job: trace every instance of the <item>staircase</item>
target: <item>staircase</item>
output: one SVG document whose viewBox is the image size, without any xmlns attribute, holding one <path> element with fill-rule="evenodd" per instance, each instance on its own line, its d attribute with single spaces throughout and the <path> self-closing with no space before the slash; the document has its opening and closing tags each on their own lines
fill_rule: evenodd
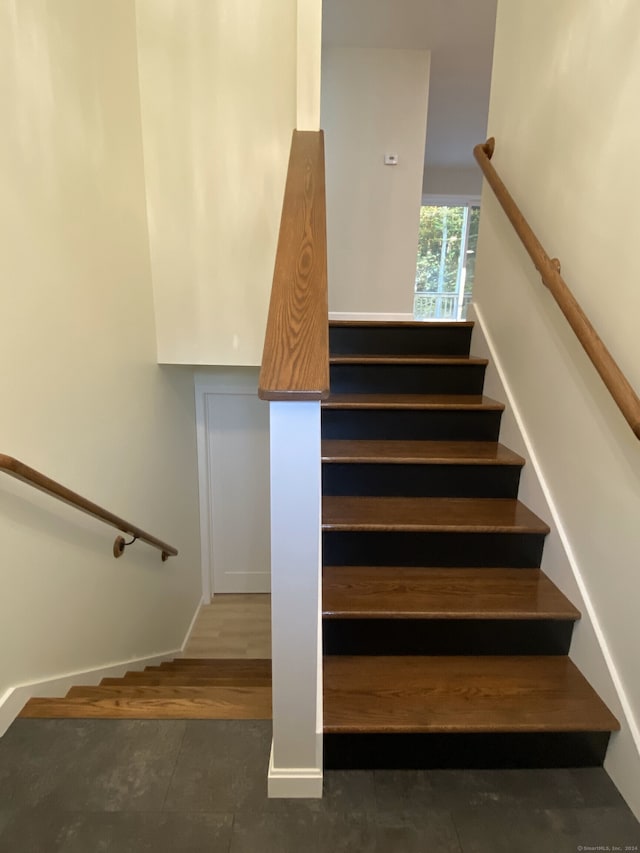
<svg viewBox="0 0 640 853">
<path fill-rule="evenodd" d="M 599 765 L 603 760 L 610 734 L 620 725 L 568 657 L 573 625 L 581 615 L 539 568 L 548 525 L 516 499 L 523 459 L 497 442 L 503 405 L 482 395 L 486 360 L 469 358 L 472 323 L 404 323 L 336 322 L 330 323 L 331 395 L 322 409 L 324 721 L 325 766 L 331 768 L 371 767 L 514 767 Z"/>
<path fill-rule="evenodd" d="M 24 718 L 100 718 L 131 719 L 271 719 L 271 661 L 263 659 L 219 659 L 181 658 L 155 666 L 147 666 L 144 671 L 131 671 L 121 678 L 104 678 L 98 686 L 77 686 L 70 689 L 65 698 L 31 698 L 19 715 Z"/>
</svg>

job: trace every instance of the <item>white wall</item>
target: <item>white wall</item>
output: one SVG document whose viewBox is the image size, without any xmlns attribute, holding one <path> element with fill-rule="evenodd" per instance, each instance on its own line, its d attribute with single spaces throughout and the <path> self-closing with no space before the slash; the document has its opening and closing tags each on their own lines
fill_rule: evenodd
<svg viewBox="0 0 640 853">
<path fill-rule="evenodd" d="M 488 131 L 498 139 L 493 161 L 550 255 L 561 258 L 563 275 L 636 390 L 640 388 L 640 366 L 637 319 L 640 314 L 640 261 L 633 236 L 640 225 L 640 217 L 633 189 L 640 184 L 640 123 L 635 106 L 640 85 L 640 7 L 618 0 L 605 4 L 592 0 L 524 0 L 516 5 L 500 0 Z M 474 293 L 524 424 L 572 552 L 583 594 L 592 602 L 594 622 L 626 712 L 622 733 L 614 738 L 605 765 L 633 807 L 640 813 L 640 778 L 638 759 L 640 711 L 640 680 L 637 667 L 640 533 L 640 446 L 569 329 L 488 189 L 484 192 Z M 598 682 L 597 662 L 586 654 L 578 633 L 571 652 L 588 676 Z"/>
<path fill-rule="evenodd" d="M 137 0 L 140 85 L 149 225 L 159 361 L 198 364 L 256 365 L 260 363 L 291 136 L 296 123 L 296 0 L 220 0 Z"/>
<path fill-rule="evenodd" d="M 482 174 L 478 167 L 471 168 L 436 166 L 426 165 L 423 178 L 423 195 L 432 195 L 445 196 L 449 195 L 466 196 L 480 196 L 482 187 Z"/>
<path fill-rule="evenodd" d="M 180 555 L 162 564 L 158 551 L 138 542 L 117 562 L 111 552 L 115 531 L 0 473 L 0 540 L 2 544 L 2 592 L 0 596 L 0 696 L 13 685 L 179 648 L 201 596 L 193 388 L 192 374 L 183 368 L 159 368 L 156 362 L 151 280 L 148 247 L 136 57 L 136 26 L 133 0 L 92 3 L 81 0 L 22 0 L 0 5 L 0 109 L 3 130 L 0 136 L 0 284 L 2 295 L 0 451 L 20 459 L 178 547 Z"/>
<path fill-rule="evenodd" d="M 322 87 L 322 123 L 326 136 L 327 218 L 329 305 L 331 312 L 412 313 L 428 100 L 430 55 L 428 51 L 340 47 L 325 47 L 323 54 Z M 397 153 L 398 166 L 384 166 L 384 153 Z"/>
</svg>

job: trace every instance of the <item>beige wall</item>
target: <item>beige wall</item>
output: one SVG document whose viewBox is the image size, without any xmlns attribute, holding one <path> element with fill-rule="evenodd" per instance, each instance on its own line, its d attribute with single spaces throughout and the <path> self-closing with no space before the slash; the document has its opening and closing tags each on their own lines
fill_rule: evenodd
<svg viewBox="0 0 640 853">
<path fill-rule="evenodd" d="M 635 236 L 640 225 L 635 189 L 640 183 L 640 127 L 636 99 L 640 86 L 640 6 L 619 0 L 604 4 L 596 0 L 522 0 L 518 5 L 500 0 L 498 14 L 489 131 L 497 140 L 494 163 L 551 255 L 561 258 L 563 275 L 635 388 L 640 390 L 640 347 L 636 323 L 640 312 L 640 263 Z M 490 193 L 485 190 L 474 292 L 558 515 L 586 598 L 592 603 L 594 622 L 627 713 L 623 733 L 612 741 L 606 766 L 640 814 L 638 761 L 640 698 L 637 655 L 640 639 L 636 609 L 640 593 L 640 447 L 550 297 Z M 579 633 L 571 651 L 589 675 L 590 663 L 580 647 Z"/>
<path fill-rule="evenodd" d="M 135 11 L 133 0 L 55 0 L 22 0 L 0 4 L 0 109 L 3 130 L 0 134 L 0 284 L 2 295 L 0 452 L 15 456 L 180 548 L 180 556 L 163 564 L 157 551 L 138 543 L 116 562 L 110 554 L 115 531 L 0 474 L 0 540 L 2 544 L 2 593 L 0 597 L 0 697 L 11 686 L 173 649 L 181 644 L 200 597 L 199 539 L 192 375 L 186 369 L 157 367 L 147 233 L 137 72 Z"/>
<path fill-rule="evenodd" d="M 411 313 L 413 301 L 428 99 L 430 56 L 429 51 L 326 47 L 323 53 L 322 86 L 322 125 L 326 134 L 327 212 L 329 306 L 333 312 Z M 398 157 L 398 166 L 384 166 L 384 153 L 395 153 Z"/>
<path fill-rule="evenodd" d="M 316 131 L 320 129 L 321 92 L 322 8 L 322 0 L 297 0 L 297 24 L 296 71 L 297 93 L 296 128 L 301 131 Z"/>
<path fill-rule="evenodd" d="M 220 0 L 137 0 L 140 85 L 150 239 L 159 361 L 198 364 L 256 365 L 260 363 L 291 134 L 296 122 L 296 0 Z"/>
</svg>

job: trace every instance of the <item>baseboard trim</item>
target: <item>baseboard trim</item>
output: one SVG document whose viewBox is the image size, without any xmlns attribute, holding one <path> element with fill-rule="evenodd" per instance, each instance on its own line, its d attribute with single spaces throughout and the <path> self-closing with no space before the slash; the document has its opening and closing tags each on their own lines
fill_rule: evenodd
<svg viewBox="0 0 640 853">
<path fill-rule="evenodd" d="M 322 798 L 323 778 L 323 771 L 322 766 L 306 768 L 274 768 L 273 747 L 272 740 L 268 774 L 268 798 L 290 798 L 295 799 L 306 798 L 317 799 Z"/>
<path fill-rule="evenodd" d="M 598 645 L 603 663 L 619 706 L 616 712 L 622 718 L 623 730 L 612 735 L 604 765 L 635 814 L 640 818 L 640 798 L 638 794 L 638 770 L 640 766 L 640 727 L 619 674 L 594 605 L 583 578 L 577 559 L 534 448 L 532 440 L 508 382 L 494 342 L 485 322 L 481 306 L 474 302 L 469 313 L 469 319 L 474 319 L 478 330 L 485 344 L 517 429 L 525 447 L 529 462 L 540 488 L 582 601 L 583 616 L 582 621 L 588 623 Z M 611 756 L 617 753 L 614 769 Z M 568 656 L 573 658 L 573 646 Z M 630 754 L 635 748 L 635 756 Z M 588 679 L 590 673 L 584 672 Z M 625 747 L 620 745 L 624 739 Z"/>
<path fill-rule="evenodd" d="M 147 666 L 156 665 L 180 655 L 182 649 L 173 649 L 162 654 L 139 658 L 135 658 L 107 666 L 73 672 L 65 675 L 33 682 L 9 688 L 0 699 L 0 736 L 1 738 L 19 714 L 28 700 L 34 696 L 49 697 L 63 697 L 71 687 L 78 685 L 94 686 L 107 677 L 121 677 L 128 670 L 141 670 Z"/>
<path fill-rule="evenodd" d="M 381 321 L 379 322 L 389 321 L 412 322 L 414 318 L 412 313 L 391 313 L 359 312 L 329 312 L 329 320 L 342 321 Z"/>
<path fill-rule="evenodd" d="M 203 595 L 198 603 L 188 628 L 183 642 L 179 651 L 178 656 L 183 656 L 198 617 L 201 608 L 204 604 L 208 603 Z"/>
<path fill-rule="evenodd" d="M 488 331 L 480 305 L 474 303 L 474 316 L 486 343 L 513 416 L 527 451 L 530 462 L 543 494 L 569 564 L 573 573 L 589 619 L 594 631 L 610 676 L 624 713 L 635 744 L 640 755 L 640 731 L 633 714 L 632 708 L 618 673 L 603 630 L 599 622 L 595 608 L 585 584 L 574 552 L 557 507 L 543 473 L 529 434 L 520 411 L 513 396 L 500 360 L 497 354 L 495 345 Z"/>
</svg>

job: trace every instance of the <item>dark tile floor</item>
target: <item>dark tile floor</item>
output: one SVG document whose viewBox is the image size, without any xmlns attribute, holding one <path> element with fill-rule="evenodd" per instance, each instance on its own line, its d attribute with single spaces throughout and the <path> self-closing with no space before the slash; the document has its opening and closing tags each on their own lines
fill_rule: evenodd
<svg viewBox="0 0 640 853">
<path fill-rule="evenodd" d="M 640 827 L 603 769 L 475 771 L 398 771 L 326 772 L 324 799 L 299 801 L 267 800 L 266 777 L 271 735 L 269 722 L 183 721 L 17 720 L 0 742 L 0 852 L 5 853 L 206 853 L 410 853 L 542 853 L 566 853 L 589 849 L 632 851 L 640 849 Z"/>
</svg>

